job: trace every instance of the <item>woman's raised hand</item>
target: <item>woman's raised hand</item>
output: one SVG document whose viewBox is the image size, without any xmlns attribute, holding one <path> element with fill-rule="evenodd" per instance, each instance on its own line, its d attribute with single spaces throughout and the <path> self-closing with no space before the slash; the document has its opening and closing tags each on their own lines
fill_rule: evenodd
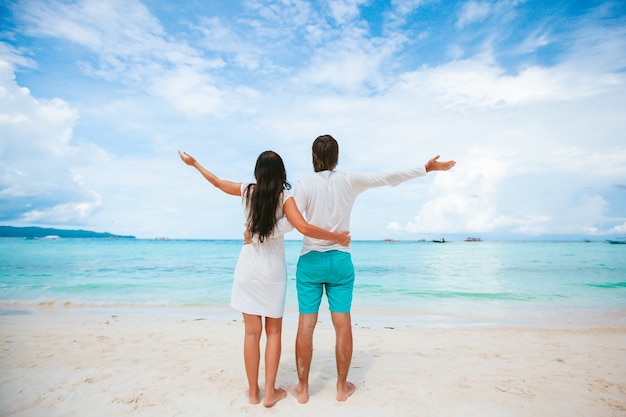
<svg viewBox="0 0 626 417">
<path fill-rule="evenodd" d="M 184 163 L 188 165 L 193 166 L 196 162 L 195 158 L 185 152 L 178 150 L 178 153 Z"/>
</svg>

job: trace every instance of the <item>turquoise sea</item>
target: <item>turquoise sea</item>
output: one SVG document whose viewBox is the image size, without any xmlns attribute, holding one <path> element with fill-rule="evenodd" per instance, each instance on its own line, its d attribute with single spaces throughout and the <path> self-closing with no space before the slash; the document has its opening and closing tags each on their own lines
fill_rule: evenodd
<svg viewBox="0 0 626 417">
<path fill-rule="evenodd" d="M 353 306 L 353 322 L 366 325 L 442 327 L 460 325 L 532 324 L 537 325 L 602 323 L 600 324 L 626 324 L 626 245 L 612 245 L 605 242 L 474 242 L 454 241 L 445 243 L 400 241 L 353 241 L 352 254 L 357 276 Z M 177 314 L 221 314 L 238 318 L 238 313 L 229 307 L 232 274 L 242 242 L 235 240 L 50 239 L 27 240 L 16 238 L 0 238 L 0 311 L 4 314 L 27 314 L 35 308 L 108 308 L 137 311 L 171 311 Z M 288 281 L 286 320 L 295 320 L 297 313 L 295 286 L 295 269 L 301 242 L 296 240 L 286 242 Z M 319 316 L 326 314 L 327 306 L 323 304 Z"/>
</svg>

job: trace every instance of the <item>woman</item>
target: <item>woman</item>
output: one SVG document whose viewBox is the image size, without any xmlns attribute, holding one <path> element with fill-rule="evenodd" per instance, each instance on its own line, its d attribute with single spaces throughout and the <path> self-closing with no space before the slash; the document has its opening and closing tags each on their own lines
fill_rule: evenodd
<svg viewBox="0 0 626 417">
<path fill-rule="evenodd" d="M 189 154 L 178 151 L 183 162 L 194 167 L 213 185 L 228 194 L 241 197 L 247 226 L 246 234 L 250 243 L 242 247 L 235 269 L 231 301 L 231 306 L 242 312 L 245 327 L 244 348 L 244 360 L 249 387 L 247 395 L 251 404 L 258 404 L 260 400 L 258 379 L 260 356 L 260 340 L 263 329 L 263 318 L 265 318 L 266 346 L 265 353 L 265 394 L 263 403 L 265 407 L 270 407 L 287 396 L 284 389 L 275 387 L 275 383 L 281 351 L 282 317 L 284 312 L 286 288 L 286 266 L 283 235 L 294 227 L 304 235 L 314 238 L 334 241 L 346 247 L 350 242 L 349 232 L 330 232 L 308 224 L 302 216 L 289 192 L 290 185 L 287 181 L 285 168 L 281 157 L 273 151 L 265 151 L 258 156 L 254 172 L 256 184 L 247 184 L 220 179 L 201 165 Z"/>
</svg>

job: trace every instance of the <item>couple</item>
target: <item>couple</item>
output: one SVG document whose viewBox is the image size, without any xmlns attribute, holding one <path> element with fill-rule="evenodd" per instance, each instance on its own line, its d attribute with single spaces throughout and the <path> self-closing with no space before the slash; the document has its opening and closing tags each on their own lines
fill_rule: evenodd
<svg viewBox="0 0 626 417">
<path fill-rule="evenodd" d="M 187 164 L 194 167 L 213 185 L 228 194 L 242 197 L 242 204 L 251 243 L 243 246 L 235 268 L 231 304 L 236 309 L 242 312 L 245 330 L 244 343 L 244 360 L 249 387 L 247 393 L 251 405 L 260 403 L 260 391 L 258 381 L 260 354 L 260 339 L 264 326 L 266 335 L 264 406 L 270 407 L 288 395 L 284 389 L 274 387 L 281 353 L 282 316 L 284 312 L 286 288 L 286 267 L 283 235 L 294 227 L 305 236 L 296 271 L 296 283 L 299 311 L 299 320 L 295 346 L 298 383 L 290 390 L 300 403 L 308 402 L 308 380 L 313 351 L 313 336 L 322 295 L 325 289 L 336 335 L 337 401 L 345 401 L 355 390 L 355 385 L 347 380 L 353 349 L 350 311 L 354 281 L 354 270 L 349 249 L 350 237 L 348 232 L 352 207 L 357 196 L 367 189 L 387 185 L 393 186 L 436 170 L 449 170 L 455 165 L 455 161 L 439 162 L 437 155 L 423 166 L 389 173 L 370 174 L 336 171 L 339 152 L 337 141 L 331 135 L 322 135 L 313 142 L 312 157 L 315 173 L 298 182 L 293 197 L 290 193 L 283 161 L 274 151 L 264 151 L 257 159 L 254 172 L 256 184 L 237 183 L 221 179 L 203 167 L 191 155 L 179 151 L 180 158 Z M 300 213 L 305 212 L 307 220 Z"/>
</svg>

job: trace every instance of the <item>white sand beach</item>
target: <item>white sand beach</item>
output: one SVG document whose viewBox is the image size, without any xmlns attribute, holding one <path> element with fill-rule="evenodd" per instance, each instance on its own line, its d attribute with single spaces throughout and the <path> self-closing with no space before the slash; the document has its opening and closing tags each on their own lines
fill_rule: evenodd
<svg viewBox="0 0 626 417">
<path fill-rule="evenodd" d="M 354 325 L 354 354 L 350 377 L 357 387 L 355 394 L 343 403 L 335 401 L 334 334 L 328 317 L 322 312 L 316 333 L 309 403 L 301 405 L 290 395 L 270 409 L 247 404 L 242 353 L 243 326 L 240 320 L 211 317 L 121 313 L 105 309 L 87 312 L 78 307 L 37 309 L 31 314 L 8 314 L 0 316 L 1 416 L 228 416 L 418 416 L 504 416 L 567 416 L 602 417 L 626 416 L 626 326 L 539 328 L 504 326 L 461 327 L 442 329 L 369 327 Z M 283 336 L 283 354 L 277 384 L 287 389 L 296 381 L 293 346 L 296 328 L 294 319 L 285 321 Z"/>
</svg>

